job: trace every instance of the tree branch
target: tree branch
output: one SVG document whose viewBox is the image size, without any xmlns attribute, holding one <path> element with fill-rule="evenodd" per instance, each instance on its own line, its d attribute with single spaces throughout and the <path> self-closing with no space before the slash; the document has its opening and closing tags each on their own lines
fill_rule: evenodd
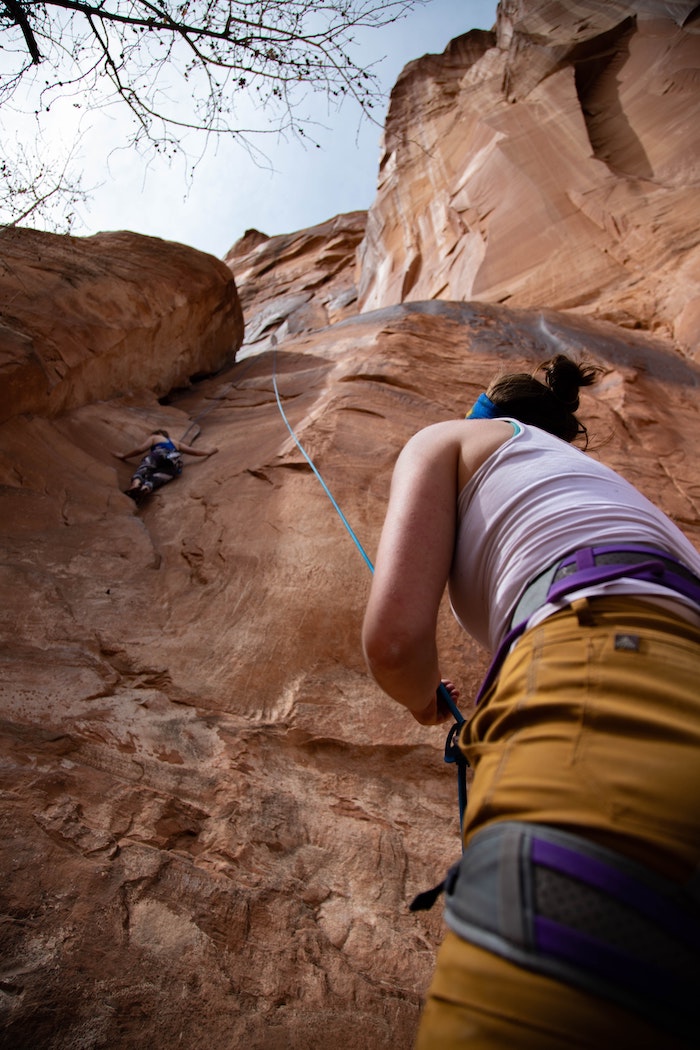
<svg viewBox="0 0 700 1050">
<path fill-rule="evenodd" d="M 37 43 L 26 12 L 17 0 L 3 0 L 4 6 L 11 18 L 21 29 L 25 39 L 26 44 L 34 64 L 40 64 L 41 57 Z"/>
<path fill-rule="evenodd" d="M 203 132 L 207 139 L 231 135 L 251 154 L 262 155 L 253 141 L 257 136 L 290 134 L 306 140 L 304 127 L 324 126 L 308 115 L 311 96 L 321 92 L 331 104 L 353 98 L 369 121 L 380 96 L 379 78 L 372 68 L 353 58 L 354 29 L 378 28 L 399 20 L 408 10 L 429 0 L 67 0 L 0 0 L 0 30 L 10 41 L 7 68 L 0 71 L 0 102 L 20 101 L 20 110 L 31 111 L 40 126 L 57 102 L 85 112 L 118 103 L 118 111 L 129 110 L 129 123 L 124 135 L 126 146 L 174 156 L 193 140 L 191 133 Z M 38 193 L 41 205 L 51 205 L 50 198 Z M 41 62 L 40 75 L 31 69 Z"/>
</svg>

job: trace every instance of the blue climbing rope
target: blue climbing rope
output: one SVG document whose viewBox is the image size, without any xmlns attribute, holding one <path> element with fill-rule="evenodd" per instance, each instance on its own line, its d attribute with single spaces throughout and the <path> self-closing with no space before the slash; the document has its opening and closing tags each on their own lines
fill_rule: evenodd
<svg viewBox="0 0 700 1050">
<path fill-rule="evenodd" d="M 273 334 L 272 338 L 273 352 L 273 386 L 276 399 L 279 410 L 290 434 L 320 483 L 349 534 L 372 574 L 374 570 L 372 563 L 354 531 L 337 503 L 317 468 L 299 440 L 284 411 L 278 389 L 276 374 L 277 340 Z"/>
<path fill-rule="evenodd" d="M 466 770 L 469 764 L 457 745 L 457 739 L 461 726 L 465 720 L 444 684 L 441 683 L 436 692 L 446 705 L 455 720 L 455 724 L 451 728 L 446 739 L 444 761 L 457 765 L 460 830 L 462 830 L 467 801 Z M 289 421 L 282 405 L 277 382 L 277 339 L 273 333 L 271 340 L 273 348 L 273 387 L 279 411 L 293 440 L 315 475 L 370 571 L 374 574 L 374 567 L 356 534 L 343 513 L 319 471 L 301 443 Z"/>
</svg>

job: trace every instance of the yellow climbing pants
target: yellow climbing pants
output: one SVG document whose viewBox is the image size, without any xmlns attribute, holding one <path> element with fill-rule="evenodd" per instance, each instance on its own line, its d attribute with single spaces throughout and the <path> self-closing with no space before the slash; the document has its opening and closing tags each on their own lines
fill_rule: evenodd
<svg viewBox="0 0 700 1050">
<path fill-rule="evenodd" d="M 667 877 L 683 883 L 698 871 L 700 851 L 700 629 L 649 603 L 621 596 L 582 600 L 526 632 L 506 659 L 498 679 L 461 731 L 460 744 L 474 771 L 466 817 L 465 841 L 492 821 L 513 820 L 549 824 L 586 837 L 645 864 Z M 671 1050 L 686 1045 L 619 1006 L 518 966 L 448 933 L 438 955 L 437 966 L 421 1021 L 415 1050 L 492 1049 L 530 1050 L 579 1047 L 595 1050 Z"/>
</svg>

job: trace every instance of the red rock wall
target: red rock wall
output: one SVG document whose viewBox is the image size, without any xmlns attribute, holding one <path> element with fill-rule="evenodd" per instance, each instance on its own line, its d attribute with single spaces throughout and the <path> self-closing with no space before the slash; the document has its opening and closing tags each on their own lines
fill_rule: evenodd
<svg viewBox="0 0 700 1050">
<path fill-rule="evenodd" d="M 700 176 L 700 27 L 693 3 L 546 2 L 515 0 L 500 5 L 496 33 L 475 31 L 451 43 L 444 56 L 426 56 L 406 66 L 394 89 L 385 130 L 377 196 L 369 212 L 366 237 L 360 250 L 359 302 L 362 310 L 421 299 L 472 300 L 573 310 L 670 337 L 695 356 L 700 349 L 700 254 L 697 201 Z"/>
<path fill-rule="evenodd" d="M 418 426 L 461 413 L 497 368 L 532 368 L 559 343 L 606 366 L 607 375 L 582 403 L 595 451 L 663 505 L 696 542 L 700 542 L 697 461 L 699 371 L 662 343 L 565 315 L 466 304 L 428 303 L 397 306 L 284 340 L 276 356 L 259 354 L 175 397 L 169 405 L 110 402 L 84 406 L 53 420 L 23 417 L 0 426 L 3 461 L 3 651 L 0 681 L 4 925 L 0 949 L 5 1031 L 33 1046 L 73 1046 L 214 1045 L 352 1049 L 410 1045 L 442 928 L 440 912 L 409 915 L 406 902 L 436 881 L 458 853 L 456 782 L 442 758 L 444 731 L 422 729 L 369 683 L 359 650 L 359 629 L 371 575 L 281 419 L 273 390 L 273 367 L 286 414 L 372 558 L 396 452 Z M 188 463 L 183 476 L 138 512 L 121 491 L 129 471 L 108 456 L 107 441 L 148 421 L 183 434 L 192 419 L 221 451 L 209 461 Z M 485 669 L 486 655 L 459 635 L 446 611 L 441 625 L 443 664 L 469 698 Z"/>
<path fill-rule="evenodd" d="M 0 420 L 29 412 L 53 416 L 88 402 L 146 390 L 160 397 L 177 386 L 186 385 L 192 375 L 215 372 L 234 361 L 243 335 L 243 317 L 232 274 L 224 264 L 192 248 L 126 232 L 100 234 L 87 238 L 43 234 L 29 229 L 6 228 L 0 231 L 0 299 L 3 358 L 0 362 Z"/>
<path fill-rule="evenodd" d="M 250 229 L 230 250 L 225 260 L 236 275 L 246 320 L 244 351 L 238 359 L 270 348 L 272 335 L 279 339 L 306 331 L 314 331 L 357 313 L 357 290 L 354 279 L 355 254 L 365 232 L 366 212 L 360 211 L 341 215 L 309 229 L 271 237 Z"/>
<path fill-rule="evenodd" d="M 650 223 L 667 252 L 652 271 L 635 262 L 654 333 L 629 329 L 636 315 L 623 302 L 617 267 L 602 260 L 598 292 L 563 312 L 560 290 L 572 275 L 543 269 L 534 244 L 532 275 L 519 239 L 503 235 L 496 255 L 490 216 L 474 209 L 467 234 L 455 225 L 446 258 L 469 268 L 467 242 L 478 232 L 492 273 L 517 275 L 521 304 L 463 301 L 446 270 L 427 299 L 396 293 L 409 229 L 422 238 L 414 288 L 426 287 L 426 258 L 439 270 L 457 181 L 487 196 L 495 179 L 494 214 L 525 184 L 514 175 L 535 160 L 527 133 L 496 140 L 464 123 L 474 154 L 444 151 L 441 165 L 407 166 L 400 180 L 385 163 L 383 180 L 362 251 L 364 277 L 372 260 L 382 308 L 357 312 L 355 251 L 365 235 L 364 213 L 341 216 L 311 230 L 271 237 L 250 230 L 221 264 L 176 245 L 130 237 L 129 266 L 110 238 L 83 241 L 26 233 L 24 256 L 41 255 L 41 270 L 8 287 L 0 349 L 4 377 L 18 377 L 0 426 L 0 624 L 0 834 L 0 1046 L 50 1048 L 247 1047 L 251 1050 L 376 1050 L 410 1046 L 443 928 L 440 911 L 411 915 L 406 902 L 439 880 L 460 851 L 454 769 L 443 762 L 444 730 L 422 728 L 370 684 L 360 654 L 359 631 L 371 575 L 281 416 L 275 396 L 371 559 L 374 555 L 395 457 L 407 437 L 424 424 L 462 414 L 497 369 L 528 370 L 559 349 L 585 355 L 606 373 L 581 399 L 592 452 L 635 482 L 700 545 L 699 365 L 669 334 L 671 274 L 687 289 L 699 216 L 679 226 L 678 197 L 662 186 L 666 206 L 650 211 L 640 190 L 639 257 L 651 250 Z M 400 141 L 397 106 L 419 114 L 424 142 L 438 142 L 466 85 L 494 94 L 508 67 L 511 87 L 533 74 L 521 120 L 553 164 L 575 121 L 561 125 L 561 92 L 543 104 L 569 60 L 570 26 L 564 19 L 561 42 L 540 44 L 544 6 L 502 4 L 497 48 L 488 34 L 461 38 L 439 57 L 410 66 L 396 90 L 386 140 Z M 111 457 L 157 426 L 221 449 L 210 459 L 188 461 L 182 476 L 139 509 L 123 494 L 130 468 Z M 459 633 L 445 608 L 440 627 L 443 668 L 461 685 L 466 713 L 488 657 Z M 590 4 L 586 42 L 618 28 L 621 4 Z M 560 253 L 580 234 L 583 288 L 597 252 L 567 214 Z M 235 363 L 225 355 L 242 339 L 231 270 L 244 308 L 248 336 Z M 529 18 L 528 36 L 504 55 L 506 36 Z M 557 178 L 551 187 L 553 216 L 563 207 Z M 553 56 L 564 65 L 542 80 Z M 546 186 L 533 195 L 546 208 Z M 600 319 L 610 311 L 624 326 Z"/>
</svg>

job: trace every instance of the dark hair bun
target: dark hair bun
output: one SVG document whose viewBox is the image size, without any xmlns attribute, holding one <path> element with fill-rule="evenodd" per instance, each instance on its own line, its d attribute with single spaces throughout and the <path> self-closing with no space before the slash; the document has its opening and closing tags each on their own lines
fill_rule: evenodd
<svg viewBox="0 0 700 1050">
<path fill-rule="evenodd" d="M 546 382 L 541 382 L 531 373 L 515 373 L 503 375 L 493 380 L 485 392 L 497 408 L 496 416 L 513 418 L 530 425 L 538 427 L 568 442 L 574 441 L 578 435 L 586 435 L 586 427 L 574 416 L 579 404 L 579 389 L 594 382 L 601 369 L 597 366 L 579 365 L 562 353 L 538 366 L 545 372 Z"/>
<path fill-rule="evenodd" d="M 544 370 L 546 383 L 554 396 L 572 412 L 575 412 L 579 405 L 579 391 L 580 387 L 591 385 L 596 379 L 596 368 L 589 366 L 580 366 L 565 355 L 559 354 L 541 366 Z"/>
</svg>

